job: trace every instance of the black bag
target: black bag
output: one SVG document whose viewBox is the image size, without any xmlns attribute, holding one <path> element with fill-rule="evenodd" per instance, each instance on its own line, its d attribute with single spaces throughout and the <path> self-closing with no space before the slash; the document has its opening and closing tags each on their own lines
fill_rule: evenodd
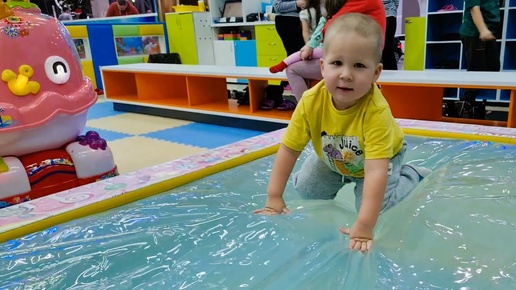
<svg viewBox="0 0 516 290">
<path fill-rule="evenodd" d="M 158 54 L 150 54 L 148 59 L 148 63 L 158 63 L 177 64 L 181 64 L 180 55 L 177 53 L 160 53 Z"/>
</svg>

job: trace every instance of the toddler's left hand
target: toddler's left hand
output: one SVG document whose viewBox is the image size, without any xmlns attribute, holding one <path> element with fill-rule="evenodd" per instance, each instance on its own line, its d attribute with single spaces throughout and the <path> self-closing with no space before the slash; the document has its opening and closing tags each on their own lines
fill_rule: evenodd
<svg viewBox="0 0 516 290">
<path fill-rule="evenodd" d="M 373 241 L 373 228 L 355 222 L 355 223 L 350 229 L 341 227 L 339 227 L 339 231 L 344 234 L 349 235 L 350 239 L 349 244 L 349 249 L 354 249 L 363 252 L 369 251 L 371 249 Z"/>
</svg>

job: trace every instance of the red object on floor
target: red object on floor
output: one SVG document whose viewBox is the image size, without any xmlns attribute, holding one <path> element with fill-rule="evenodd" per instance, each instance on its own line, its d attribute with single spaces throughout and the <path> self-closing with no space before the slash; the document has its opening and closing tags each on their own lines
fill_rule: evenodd
<svg viewBox="0 0 516 290">
<path fill-rule="evenodd" d="M 30 183 L 31 191 L 25 193 L 12 196 L 5 199 L 0 199 L 0 208 L 49 195 L 55 193 L 108 178 L 113 177 L 118 175 L 117 166 L 108 172 L 87 178 L 79 179 L 76 174 L 76 170 L 73 162 L 70 156 L 65 149 L 55 149 L 24 155 L 19 158 L 24 167 Z"/>
</svg>

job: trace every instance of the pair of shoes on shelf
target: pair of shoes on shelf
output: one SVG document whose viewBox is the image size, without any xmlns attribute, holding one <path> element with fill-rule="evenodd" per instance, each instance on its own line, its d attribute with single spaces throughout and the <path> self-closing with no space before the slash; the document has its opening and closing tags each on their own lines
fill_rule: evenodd
<svg viewBox="0 0 516 290">
<path fill-rule="evenodd" d="M 446 5 L 442 7 L 442 8 L 437 11 L 438 12 L 453 11 L 458 9 L 452 4 L 448 5 Z"/>
<path fill-rule="evenodd" d="M 246 87 L 244 90 L 243 94 L 237 99 L 237 103 L 240 105 L 249 105 L 250 103 L 248 88 Z"/>
<path fill-rule="evenodd" d="M 279 104 L 273 100 L 267 99 L 265 99 L 260 108 L 263 110 L 271 110 L 275 108 L 282 111 L 293 110 L 295 109 L 296 105 L 297 104 L 289 100 L 284 100 L 279 103 Z"/>
<path fill-rule="evenodd" d="M 294 102 L 287 100 L 283 98 L 284 87 L 280 85 L 270 85 L 266 87 L 265 92 L 264 100 L 260 107 L 263 110 L 271 110 L 275 108 L 279 110 L 292 110 L 297 106 Z"/>
</svg>

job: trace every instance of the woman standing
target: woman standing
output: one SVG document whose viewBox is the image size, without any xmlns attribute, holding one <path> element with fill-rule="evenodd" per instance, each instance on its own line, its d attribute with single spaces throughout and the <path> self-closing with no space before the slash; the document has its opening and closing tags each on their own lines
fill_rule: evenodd
<svg viewBox="0 0 516 290">
<path fill-rule="evenodd" d="M 304 39 L 303 39 L 301 22 L 299 16 L 300 11 L 305 8 L 305 0 L 274 0 L 273 7 L 276 14 L 275 19 L 275 24 L 276 30 L 282 41 L 284 47 L 288 55 L 289 55 L 301 49 L 304 44 Z"/>
<path fill-rule="evenodd" d="M 399 0 L 383 0 L 383 2 L 386 14 L 386 28 L 384 48 L 382 53 L 382 57 L 383 69 L 388 70 L 398 70 L 395 54 L 395 35 L 397 27 L 397 12 L 399 4 Z"/>
</svg>

